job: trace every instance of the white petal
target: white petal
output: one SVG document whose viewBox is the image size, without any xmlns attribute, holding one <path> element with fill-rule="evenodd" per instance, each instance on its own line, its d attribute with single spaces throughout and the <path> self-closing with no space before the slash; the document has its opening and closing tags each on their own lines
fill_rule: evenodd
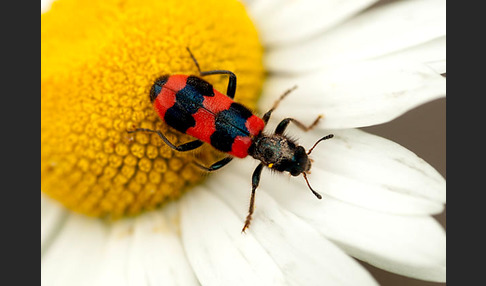
<svg viewBox="0 0 486 286">
<path fill-rule="evenodd" d="M 187 256 L 201 284 L 206 285 L 284 285 L 284 279 L 283 274 L 265 250 L 254 238 L 251 234 L 244 234 L 240 233 L 242 226 L 242 220 L 236 216 L 228 206 L 201 187 L 194 189 L 182 199 L 181 217 L 182 237 Z"/>
<path fill-rule="evenodd" d="M 342 202 L 324 194 L 323 199 L 319 200 L 314 197 L 306 186 L 296 187 L 294 183 L 302 178 L 292 178 L 282 175 L 276 175 L 272 176 L 270 172 L 264 170 L 256 196 L 255 207 L 255 215 L 249 234 L 253 234 L 267 248 L 263 241 L 256 232 L 256 228 L 275 227 L 266 225 L 271 223 L 272 219 L 279 221 L 278 213 L 267 214 L 267 207 L 268 201 L 260 202 L 263 193 L 269 193 L 281 206 L 295 214 L 319 230 L 322 234 L 336 243 L 348 253 L 371 264 L 392 272 L 420 279 L 435 281 L 445 281 L 445 232 L 434 219 L 428 216 L 415 215 L 411 216 L 406 216 L 374 211 Z M 251 173 L 256 164 L 250 160 L 242 160 L 233 163 L 220 172 L 228 172 L 208 182 L 209 186 L 217 191 L 218 195 L 224 198 L 240 216 L 240 226 L 244 221 L 248 205 L 248 199 L 251 188 Z M 259 220 L 263 220 L 266 224 L 261 227 Z M 245 186 L 247 190 L 244 195 Z M 244 186 L 243 191 L 240 186 Z"/>
<path fill-rule="evenodd" d="M 446 181 L 435 169 L 413 153 L 400 145 L 386 139 L 358 130 L 344 130 L 334 132 L 335 136 L 332 140 L 327 141 L 313 151 L 312 156 L 314 160 L 312 172 L 309 178 L 314 188 L 341 200 L 374 210 L 397 214 L 417 215 L 441 213 L 446 199 Z"/>
<path fill-rule="evenodd" d="M 254 19 L 254 21 L 263 21 L 264 17 L 273 11 L 282 7 L 281 4 L 281 0 L 274 0 L 260 1 L 252 0 L 248 2 L 250 3 L 244 3 L 247 8 L 250 15 L 250 17 Z"/>
<path fill-rule="evenodd" d="M 298 214 L 307 218 L 314 226 L 318 228 L 328 237 L 337 243 L 347 252 L 355 257 L 385 270 L 410 277 L 439 282 L 445 282 L 446 276 L 446 238 L 444 230 L 433 218 L 426 216 L 402 216 L 379 213 L 357 207 L 328 198 L 318 205 L 319 201 L 313 204 L 316 208 L 307 205 L 303 208 L 293 208 Z"/>
<path fill-rule="evenodd" d="M 58 233 L 65 222 L 67 217 L 67 211 L 60 205 L 57 202 L 53 201 L 41 193 L 41 254 L 43 253 Z"/>
<path fill-rule="evenodd" d="M 446 73 L 446 60 L 444 59 L 440 60 L 439 60 L 427 63 L 428 66 L 435 71 L 440 74 L 442 74 Z"/>
<path fill-rule="evenodd" d="M 349 62 L 373 58 L 430 41 L 446 34 L 446 16 L 445 9 L 446 0 L 412 0 L 410 1 L 398 1 L 371 9 L 353 18 L 341 25 L 309 41 L 289 46 L 284 46 L 269 50 L 265 59 L 266 67 L 271 71 L 300 73 L 321 68 L 331 68 Z"/>
<path fill-rule="evenodd" d="M 142 281 L 145 281 L 147 285 L 197 285 L 199 284 L 186 257 L 176 230 L 170 222 L 165 214 L 169 211 L 174 208 L 174 204 L 164 206 L 164 210 L 153 211 L 139 216 L 135 220 L 133 239 L 130 256 L 128 263 L 129 281 L 131 285 L 141 285 Z"/>
<path fill-rule="evenodd" d="M 281 1 L 272 7 L 271 11 L 263 9 L 266 13 L 254 13 L 254 19 L 264 45 L 279 45 L 298 41 L 329 29 L 354 14 L 376 2 L 376 0 L 331 0 L 327 1 L 315 0 L 304 0 L 300 1 Z M 263 3 L 268 1 L 259 1 Z M 250 8 L 250 12 L 254 11 Z"/>
<path fill-rule="evenodd" d="M 430 67 L 434 70 L 439 74 L 445 73 L 446 51 L 446 35 L 422 44 L 405 49 L 386 55 L 379 59 L 396 60 L 419 62 L 422 63 Z"/>
<path fill-rule="evenodd" d="M 421 279 L 440 282 L 445 281 L 446 253 L 446 238 L 444 230 L 433 218 L 426 216 L 405 216 L 389 214 L 374 211 L 341 202 L 328 196 L 324 195 L 322 200 L 308 199 L 302 194 L 296 195 L 295 191 L 278 188 L 265 188 L 266 191 L 272 195 L 281 205 L 306 221 L 327 237 L 336 243 L 344 250 L 352 256 L 388 271 L 403 275 Z"/>
<path fill-rule="evenodd" d="M 176 231 L 167 219 L 166 214 L 173 206 L 167 206 L 164 210 L 144 214 L 134 219 L 123 219 L 112 224 L 110 234 L 104 249 L 99 275 L 95 280 L 95 285 L 199 285 L 186 258 Z"/>
<path fill-rule="evenodd" d="M 75 214 L 70 214 L 60 232 L 41 259 L 41 284 L 51 286 L 58 285 L 62 286 L 67 285 L 91 285 L 96 273 L 100 266 L 100 258 L 103 252 L 107 236 L 107 228 L 103 223 L 98 220 L 88 218 Z"/>
<path fill-rule="evenodd" d="M 143 271 L 141 270 L 128 267 L 130 259 L 130 246 L 132 245 L 134 228 L 134 223 L 132 219 L 123 219 L 125 220 L 118 221 L 110 225 L 109 234 L 105 245 L 104 245 L 101 257 L 98 275 L 95 279 L 94 285 L 129 285 L 129 276 L 137 276 L 137 272 Z M 146 284 L 145 281 L 140 283 L 142 285 Z M 143 276 L 139 272 L 138 276 Z"/>
<path fill-rule="evenodd" d="M 78 215 L 71 215 L 57 238 L 48 250 L 42 260 L 42 281 L 44 285 L 180 285 L 199 285 L 187 261 L 175 229 L 170 226 L 162 211 L 145 214 L 135 219 L 125 219 L 115 222 L 110 226 L 99 220 L 86 218 Z M 169 206 L 163 211 L 166 213 Z"/>
<path fill-rule="evenodd" d="M 265 249 L 282 271 L 288 285 L 376 285 L 375 281 L 366 270 L 304 221 L 293 214 L 283 209 L 270 197 L 266 194 L 266 190 L 258 188 L 256 196 L 255 210 L 252 223 L 247 232 L 252 234 Z M 246 216 L 247 205 L 242 207 L 241 202 L 248 202 L 250 179 L 233 172 L 224 172 L 226 174 L 212 178 L 207 183 L 213 191 L 231 206 L 235 212 L 239 213 L 241 217 L 240 226 L 244 222 L 243 217 Z M 246 164 L 233 164 L 241 166 Z M 235 167 L 231 169 L 239 169 Z"/>
<path fill-rule="evenodd" d="M 446 96 L 446 80 L 436 72 L 423 64 L 382 59 L 346 65 L 328 72 L 317 72 L 312 74 L 300 76 L 272 76 L 265 82 L 263 91 L 265 95 L 260 102 L 260 110 L 268 110 L 276 99 L 287 89 L 295 85 L 299 86 L 280 105 L 275 113 L 277 118 L 279 114 L 297 118 L 306 122 L 311 122 L 320 114 L 325 115 L 319 126 L 328 129 L 362 127 L 387 122 L 401 115 L 407 111 L 429 101 Z"/>
</svg>

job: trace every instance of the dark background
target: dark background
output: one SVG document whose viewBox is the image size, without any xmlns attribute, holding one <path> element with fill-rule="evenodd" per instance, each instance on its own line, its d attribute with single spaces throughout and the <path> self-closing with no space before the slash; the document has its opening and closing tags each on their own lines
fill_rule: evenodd
<svg viewBox="0 0 486 286">
<path fill-rule="evenodd" d="M 430 102 L 410 111 L 388 123 L 360 129 L 378 135 L 398 143 L 413 152 L 426 161 L 432 166 L 446 179 L 446 99 L 444 98 Z M 381 285 L 412 286 L 432 286 L 447 285 L 444 283 L 433 283 L 405 277 L 393 274 L 374 267 L 365 263 L 362 263 L 378 281 Z M 435 217 L 442 225 L 446 229 L 446 210 Z"/>
</svg>

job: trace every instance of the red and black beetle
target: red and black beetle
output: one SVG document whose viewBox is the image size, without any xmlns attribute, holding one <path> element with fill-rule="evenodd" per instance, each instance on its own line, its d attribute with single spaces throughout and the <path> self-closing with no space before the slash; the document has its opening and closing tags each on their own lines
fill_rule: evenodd
<svg viewBox="0 0 486 286">
<path fill-rule="evenodd" d="M 170 126 L 197 139 L 177 146 L 173 144 L 159 131 L 142 128 L 127 132 L 131 133 L 140 131 L 156 133 L 169 146 L 173 149 L 182 152 L 196 149 L 205 142 L 210 144 L 215 148 L 230 155 L 208 167 L 195 163 L 199 167 L 207 171 L 215 171 L 226 165 L 235 157 L 243 158 L 249 155 L 261 162 L 254 171 L 252 177 L 252 189 L 249 210 L 242 232 L 249 228 L 254 208 L 255 192 L 259 184 L 261 173 L 264 166 L 279 172 L 289 172 L 293 177 L 302 174 L 309 188 L 316 197 L 322 199 L 321 195 L 314 191 L 308 182 L 306 174 L 311 169 L 311 161 L 308 156 L 317 144 L 324 140 L 332 138 L 332 134 L 325 136 L 318 140 L 308 152 L 294 140 L 286 136 L 284 132 L 291 121 L 306 132 L 316 126 L 321 117 L 317 117 L 311 125 L 307 126 L 293 118 L 285 118 L 278 125 L 273 134 L 266 134 L 262 132 L 272 113 L 277 107 L 279 102 L 294 89 L 288 90 L 274 103 L 273 107 L 260 118 L 252 113 L 249 109 L 233 100 L 235 95 L 237 78 L 233 72 L 224 70 L 201 71 L 198 62 L 187 47 L 187 49 L 199 72 L 199 76 L 189 75 L 165 75 L 156 79 L 150 91 L 150 99 L 158 115 Z M 223 73 L 229 76 L 228 88 L 225 95 L 214 89 L 212 85 L 199 77 Z"/>
</svg>

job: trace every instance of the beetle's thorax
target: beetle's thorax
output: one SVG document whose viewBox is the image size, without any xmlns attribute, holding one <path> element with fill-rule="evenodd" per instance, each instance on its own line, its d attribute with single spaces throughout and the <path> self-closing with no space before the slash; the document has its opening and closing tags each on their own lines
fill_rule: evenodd
<svg viewBox="0 0 486 286">
<path fill-rule="evenodd" d="M 248 152 L 252 157 L 260 161 L 268 167 L 274 170 L 282 172 L 287 171 L 293 176 L 297 176 L 304 172 L 308 171 L 311 167 L 311 163 L 303 147 L 298 145 L 295 141 L 283 135 L 277 134 L 267 135 L 263 133 L 254 138 L 253 143 Z"/>
</svg>

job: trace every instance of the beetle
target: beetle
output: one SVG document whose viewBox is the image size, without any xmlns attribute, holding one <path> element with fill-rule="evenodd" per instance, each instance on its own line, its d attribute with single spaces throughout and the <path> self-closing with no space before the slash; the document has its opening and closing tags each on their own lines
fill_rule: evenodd
<svg viewBox="0 0 486 286">
<path fill-rule="evenodd" d="M 283 99 L 296 87 L 287 90 L 261 118 L 252 113 L 248 108 L 234 101 L 237 82 L 237 77 L 233 72 L 226 70 L 201 71 L 199 64 L 189 48 L 186 48 L 189 53 L 199 72 L 199 76 L 178 74 L 161 76 L 156 79 L 150 90 L 150 99 L 156 112 L 167 124 L 180 132 L 193 136 L 197 139 L 177 146 L 172 143 L 159 131 L 143 128 L 139 128 L 126 132 L 148 132 L 155 133 L 172 149 L 182 152 L 193 150 L 201 146 L 204 142 L 208 143 L 218 150 L 228 153 L 228 156 L 207 167 L 195 162 L 198 167 L 209 172 L 215 171 L 227 165 L 234 157 L 243 158 L 249 155 L 261 162 L 252 173 L 252 188 L 249 209 L 242 232 L 246 231 L 250 224 L 254 210 L 255 192 L 259 184 L 262 170 L 264 166 L 278 172 L 287 172 L 294 177 L 302 174 L 310 190 L 318 199 L 322 199 L 321 195 L 314 190 L 309 183 L 307 176 L 311 168 L 311 159 L 308 157 L 314 148 L 322 141 L 332 138 L 334 134 L 330 134 L 319 139 L 308 152 L 293 139 L 283 133 L 291 122 L 304 131 L 312 130 L 323 116 L 319 115 L 309 127 L 294 118 L 286 118 L 281 121 L 272 134 L 266 134 L 263 130 L 270 118 L 272 113 Z M 229 75 L 229 80 L 225 95 L 213 88 L 211 84 L 201 78 L 210 75 Z"/>
</svg>

